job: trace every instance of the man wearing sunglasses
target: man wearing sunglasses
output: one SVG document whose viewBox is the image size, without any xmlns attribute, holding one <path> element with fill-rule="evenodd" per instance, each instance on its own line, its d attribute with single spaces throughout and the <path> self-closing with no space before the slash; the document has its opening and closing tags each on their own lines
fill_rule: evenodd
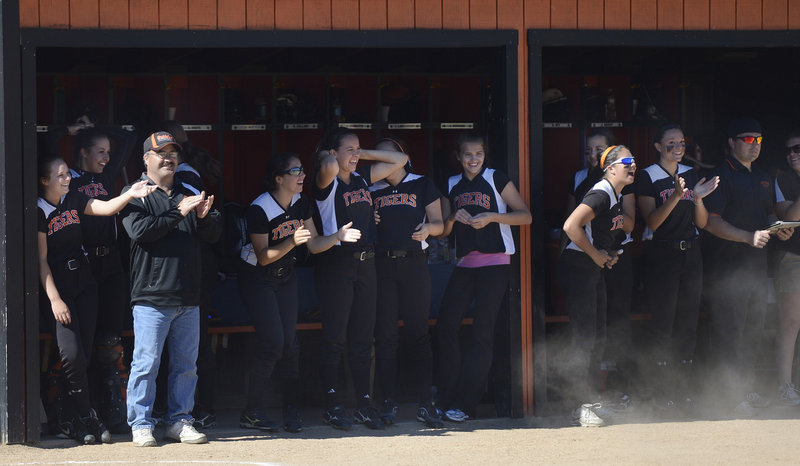
<svg viewBox="0 0 800 466">
<path fill-rule="evenodd" d="M 771 401 L 755 391 L 755 367 L 766 308 L 767 272 L 767 253 L 765 247 L 771 236 L 765 228 L 776 219 L 773 214 L 774 204 L 770 177 L 754 164 L 759 156 L 763 139 L 760 123 L 752 118 L 739 118 L 732 121 L 728 128 L 728 154 L 723 162 L 714 169 L 712 175 L 719 175 L 719 187 L 704 199 L 709 214 L 703 246 L 706 296 L 709 303 L 711 355 L 717 371 L 712 376 L 717 385 L 715 393 L 721 402 L 735 406 L 734 414 L 740 417 L 754 417 L 759 409 L 767 407 Z M 782 230 L 776 235 L 784 241 L 790 237 L 793 230 Z"/>
</svg>

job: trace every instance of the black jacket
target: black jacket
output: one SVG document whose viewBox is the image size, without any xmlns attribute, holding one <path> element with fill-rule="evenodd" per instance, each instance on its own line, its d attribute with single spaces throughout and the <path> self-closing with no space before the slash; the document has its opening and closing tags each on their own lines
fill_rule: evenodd
<svg viewBox="0 0 800 466">
<path fill-rule="evenodd" d="M 122 213 L 122 223 L 131 240 L 131 303 L 151 305 L 157 307 L 199 305 L 201 288 L 201 264 L 200 241 L 215 242 L 222 232 L 218 210 L 212 209 L 204 219 L 198 219 L 194 210 L 185 217 L 179 212 L 178 205 L 185 196 L 192 196 L 193 192 L 176 180 L 171 195 L 160 189 L 141 199 L 132 199 Z M 144 173 L 141 178 L 154 184 Z M 123 193 L 131 187 L 126 186 Z"/>
</svg>

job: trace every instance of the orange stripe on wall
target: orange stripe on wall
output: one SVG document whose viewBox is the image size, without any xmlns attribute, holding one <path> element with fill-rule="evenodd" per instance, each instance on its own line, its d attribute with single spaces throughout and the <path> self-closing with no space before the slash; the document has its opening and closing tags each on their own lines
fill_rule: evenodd
<svg viewBox="0 0 800 466">
<path fill-rule="evenodd" d="M 68 0 L 40 0 L 39 5 L 39 15 L 40 27 L 45 28 L 70 28 L 70 12 Z"/>
<path fill-rule="evenodd" d="M 657 28 L 660 30 L 680 30 L 684 29 L 683 20 L 684 14 L 683 16 L 684 5 L 683 0 L 658 0 L 657 5 Z"/>
<path fill-rule="evenodd" d="M 610 30 L 627 30 L 631 29 L 631 4 L 629 0 L 605 0 L 604 11 L 605 29 Z"/>
<path fill-rule="evenodd" d="M 711 30 L 736 30 L 736 0 L 710 0 L 709 11 L 710 11 L 709 20 Z"/>
<path fill-rule="evenodd" d="M 387 5 L 385 1 L 361 1 L 359 4 L 359 9 L 360 29 L 365 30 L 385 30 L 387 27 Z"/>
<path fill-rule="evenodd" d="M 551 29 L 577 29 L 577 0 L 556 0 L 551 2 Z"/>
<path fill-rule="evenodd" d="M 192 30 L 201 30 L 218 29 L 217 18 L 217 0 L 188 0 L 188 28 Z M 227 2 L 223 0 L 223 4 Z"/>
<path fill-rule="evenodd" d="M 70 12 L 69 19 L 71 28 L 80 29 L 95 29 L 99 28 L 99 9 L 98 0 L 69 0 L 69 6 Z"/>
<path fill-rule="evenodd" d="M 390 29 L 406 29 L 415 27 L 414 18 L 415 7 L 414 4 L 414 0 L 387 0 L 387 27 Z"/>
<path fill-rule="evenodd" d="M 440 29 L 443 27 L 442 8 L 442 0 L 428 0 L 426 1 L 420 1 L 415 3 L 415 23 L 417 28 Z"/>
<path fill-rule="evenodd" d="M 274 0 L 246 0 L 246 18 L 247 28 L 251 30 L 271 29 L 275 29 L 275 5 Z"/>
<path fill-rule="evenodd" d="M 303 30 L 303 5 L 301 0 L 274 0 L 275 6 L 275 29 L 292 30 Z"/>
<path fill-rule="evenodd" d="M 497 0 L 469 0 L 469 15 L 470 29 L 497 29 Z"/>
<path fill-rule="evenodd" d="M 330 30 L 332 26 L 332 9 L 331 0 L 302 0 L 303 12 L 303 29 L 308 30 Z"/>
<path fill-rule="evenodd" d="M 469 0 L 442 0 L 442 28 L 447 29 L 469 29 L 470 23 Z"/>
<path fill-rule="evenodd" d="M 762 30 L 762 4 L 761 0 L 737 0 L 736 5 L 736 30 Z"/>
<path fill-rule="evenodd" d="M 247 23 L 247 15 L 246 10 L 247 4 L 247 0 L 224 0 L 217 3 L 217 22 L 219 30 L 239 30 L 246 29 Z"/>
<path fill-rule="evenodd" d="M 128 0 L 99 0 L 99 27 L 102 29 L 126 29 L 130 28 L 128 11 L 129 5 Z"/>
<path fill-rule="evenodd" d="M 21 0 L 19 5 L 20 13 L 20 27 L 39 27 L 39 4 L 37 0 Z"/>
<path fill-rule="evenodd" d="M 158 4 L 159 20 L 159 29 L 188 29 L 188 4 L 187 0 L 159 0 Z"/>
<path fill-rule="evenodd" d="M 788 4 L 788 10 L 787 21 L 789 29 L 800 29 L 800 2 L 794 0 Z"/>
<path fill-rule="evenodd" d="M 333 29 L 344 30 L 358 30 L 360 22 L 358 0 L 333 0 L 331 5 L 332 11 L 332 25 Z"/>
<path fill-rule="evenodd" d="M 768 30 L 785 30 L 788 26 L 788 5 L 787 0 L 763 0 L 762 15 L 763 29 Z"/>
<path fill-rule="evenodd" d="M 159 29 L 159 13 L 158 0 L 129 0 L 129 21 L 131 29 Z"/>
<path fill-rule="evenodd" d="M 709 0 L 684 0 L 684 30 L 708 30 L 710 27 L 710 9 Z"/>
<path fill-rule="evenodd" d="M 550 0 L 524 0 L 524 9 L 525 29 L 549 29 L 551 24 L 550 17 Z"/>
<path fill-rule="evenodd" d="M 578 29 L 592 29 L 596 30 L 603 29 L 604 25 L 604 4 L 603 0 L 578 0 L 577 5 L 577 25 Z"/>
<path fill-rule="evenodd" d="M 636 30 L 654 30 L 658 27 L 657 18 L 657 0 L 631 0 L 631 29 Z"/>
</svg>

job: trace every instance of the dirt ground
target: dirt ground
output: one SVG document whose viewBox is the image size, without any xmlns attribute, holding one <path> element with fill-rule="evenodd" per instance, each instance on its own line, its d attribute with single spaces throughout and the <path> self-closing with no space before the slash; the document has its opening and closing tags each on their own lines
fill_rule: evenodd
<svg viewBox="0 0 800 466">
<path fill-rule="evenodd" d="M 0 446 L 0 463 L 12 465 L 49 464 L 339 464 L 568 464 L 797 464 L 800 460 L 800 450 L 797 443 L 800 432 L 800 408 L 768 408 L 758 419 L 736 420 L 731 419 L 673 422 L 654 422 L 646 416 L 629 416 L 610 426 L 599 428 L 572 427 L 569 416 L 535 417 L 524 419 L 483 419 L 448 425 L 443 429 L 427 429 L 413 419 L 413 407 L 401 407 L 400 421 L 382 431 L 371 431 L 358 424 L 349 432 L 336 431 L 317 422 L 318 412 L 303 414 L 309 426 L 300 434 L 277 433 L 267 434 L 238 428 L 236 412 L 221 413 L 219 426 L 206 431 L 211 443 L 204 445 L 184 445 L 159 441 L 157 448 L 135 448 L 127 435 L 114 435 L 113 444 L 78 446 L 72 441 L 47 437 L 35 446 Z M 156 437 L 160 440 L 164 430 L 156 429 Z"/>
</svg>

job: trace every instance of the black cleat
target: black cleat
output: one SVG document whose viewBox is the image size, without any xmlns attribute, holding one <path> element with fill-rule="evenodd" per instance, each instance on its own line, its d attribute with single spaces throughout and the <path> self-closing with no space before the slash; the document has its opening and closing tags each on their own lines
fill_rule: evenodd
<svg viewBox="0 0 800 466">
<path fill-rule="evenodd" d="M 385 426 L 377 409 L 370 406 L 368 407 L 359 408 L 354 415 L 354 421 L 357 423 L 361 423 L 371 429 L 384 429 Z"/>
<path fill-rule="evenodd" d="M 193 425 L 195 429 L 206 429 L 214 427 L 216 424 L 216 416 L 209 412 L 202 410 L 198 410 L 191 414 L 193 414 L 194 421 Z"/>
<path fill-rule="evenodd" d="M 398 408 L 397 404 L 390 398 L 386 398 L 381 407 L 379 415 L 381 420 L 385 425 L 389 425 L 393 424 L 397 414 Z"/>
<path fill-rule="evenodd" d="M 301 431 L 303 427 L 302 419 L 299 410 L 291 405 L 287 405 L 283 410 L 283 427 L 285 431 L 292 433 L 296 433 Z"/>
<path fill-rule="evenodd" d="M 88 428 L 77 418 L 69 421 L 60 421 L 57 426 L 60 433 L 59 436 L 70 438 L 81 444 L 87 445 L 95 443 L 95 436 L 89 432 Z"/>
<path fill-rule="evenodd" d="M 110 443 L 111 439 L 111 435 L 109 431 L 98 417 L 94 409 L 90 409 L 89 416 L 80 419 L 81 423 L 85 425 L 88 431 L 94 436 L 95 440 L 99 440 L 103 443 Z"/>
<path fill-rule="evenodd" d="M 240 417 L 240 427 L 244 428 L 255 429 L 270 432 L 274 432 L 279 429 L 279 425 L 270 419 L 262 409 L 253 409 L 248 411 L 243 412 Z"/>
<path fill-rule="evenodd" d="M 442 428 L 444 425 L 442 420 L 441 413 L 432 402 L 419 405 L 417 412 L 417 421 L 424 423 L 427 427 L 434 428 Z"/>
<path fill-rule="evenodd" d="M 336 405 L 327 409 L 324 414 L 323 422 L 339 430 L 350 430 L 352 424 L 347 415 L 344 408 L 340 405 Z"/>
</svg>

